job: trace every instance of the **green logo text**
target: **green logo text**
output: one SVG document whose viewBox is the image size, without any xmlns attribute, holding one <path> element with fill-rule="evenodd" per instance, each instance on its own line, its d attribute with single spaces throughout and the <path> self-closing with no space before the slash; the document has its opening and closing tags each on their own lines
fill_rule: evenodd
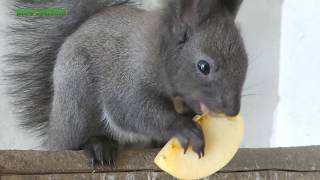
<svg viewBox="0 0 320 180">
<path fill-rule="evenodd" d="M 65 16 L 66 14 L 66 10 L 62 9 L 20 9 L 16 10 L 16 15 L 19 16 Z"/>
</svg>

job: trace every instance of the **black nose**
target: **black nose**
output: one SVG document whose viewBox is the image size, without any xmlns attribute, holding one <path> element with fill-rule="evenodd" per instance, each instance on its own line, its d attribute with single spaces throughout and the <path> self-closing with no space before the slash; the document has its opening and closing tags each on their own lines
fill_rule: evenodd
<svg viewBox="0 0 320 180">
<path fill-rule="evenodd" d="M 224 113 L 228 116 L 237 116 L 240 112 L 240 107 L 241 105 L 239 96 L 232 98 L 227 100 L 224 104 L 225 105 L 224 108 Z"/>
<path fill-rule="evenodd" d="M 231 108 L 225 110 L 225 114 L 228 116 L 229 116 L 233 117 L 238 115 L 240 112 L 240 105 L 239 107 L 235 107 Z"/>
</svg>

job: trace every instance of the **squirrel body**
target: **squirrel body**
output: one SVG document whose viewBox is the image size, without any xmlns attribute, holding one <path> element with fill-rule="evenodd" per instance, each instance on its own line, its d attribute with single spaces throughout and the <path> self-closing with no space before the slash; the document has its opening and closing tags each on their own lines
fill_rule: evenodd
<svg viewBox="0 0 320 180">
<path fill-rule="evenodd" d="M 247 57 L 241 36 L 234 23 L 234 19 L 240 5 L 241 0 L 233 0 L 227 3 L 220 0 L 192 0 L 166 1 L 165 7 L 157 10 L 147 11 L 137 8 L 126 1 L 80 0 L 74 1 L 56 0 L 57 7 L 69 7 L 68 16 L 61 18 L 32 18 L 24 17 L 16 20 L 22 24 L 12 26 L 11 30 L 14 41 L 24 41 L 30 44 L 16 45 L 20 52 L 9 54 L 7 63 L 11 66 L 21 66 L 7 74 L 13 82 L 11 94 L 15 97 L 17 106 L 23 109 L 21 114 L 24 119 L 22 125 L 36 130 L 45 136 L 44 147 L 50 150 L 58 150 L 69 149 L 73 150 L 86 149 L 98 164 L 113 164 L 118 146 L 127 143 L 149 143 L 154 141 L 164 143 L 173 136 L 177 136 L 186 149 L 190 143 L 201 158 L 204 154 L 204 142 L 202 130 L 191 118 L 197 113 L 201 113 L 205 109 L 216 112 L 222 112 L 232 116 L 239 113 L 241 92 L 247 70 Z M 48 3 L 39 3 L 16 0 L 18 5 L 25 7 L 56 7 Z M 175 104 L 171 100 L 180 96 L 188 110 L 180 114 L 175 111 Z M 101 9 L 101 1 L 105 5 Z M 34 31 L 35 27 L 42 28 Z"/>
</svg>

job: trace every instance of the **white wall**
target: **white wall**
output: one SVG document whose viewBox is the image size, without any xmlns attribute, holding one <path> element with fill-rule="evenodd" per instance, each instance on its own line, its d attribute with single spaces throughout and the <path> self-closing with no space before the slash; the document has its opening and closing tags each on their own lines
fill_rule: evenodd
<svg viewBox="0 0 320 180">
<path fill-rule="evenodd" d="M 280 80 L 280 86 L 279 91 L 280 101 L 275 120 L 274 135 L 272 141 L 273 146 L 315 145 L 316 144 L 320 145 L 320 57 L 320 10 L 320 0 L 314 0 L 303 1 L 297 0 L 288 0 L 283 3 L 281 43 Z"/>
<path fill-rule="evenodd" d="M 238 19 L 245 41 L 248 50 L 249 58 L 249 68 L 247 81 L 244 88 L 243 106 L 242 109 L 245 118 L 246 128 L 245 134 L 244 147 L 270 147 L 270 138 L 272 135 L 273 119 L 278 100 L 277 96 L 278 92 L 279 64 L 280 50 L 281 15 L 281 1 L 277 0 L 245 0 L 240 12 Z"/>
</svg>

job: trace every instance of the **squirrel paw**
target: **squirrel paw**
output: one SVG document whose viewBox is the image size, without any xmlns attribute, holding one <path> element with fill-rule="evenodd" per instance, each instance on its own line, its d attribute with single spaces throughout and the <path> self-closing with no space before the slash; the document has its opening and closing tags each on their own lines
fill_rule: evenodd
<svg viewBox="0 0 320 180">
<path fill-rule="evenodd" d="M 105 166 L 114 167 L 115 165 L 115 160 L 117 153 L 118 148 L 118 144 L 117 142 L 106 137 L 100 136 L 96 137 L 91 137 L 84 145 L 82 149 L 85 150 L 92 160 L 94 167 L 97 166 Z"/>
<path fill-rule="evenodd" d="M 185 152 L 186 152 L 190 144 L 192 147 L 193 151 L 197 153 L 199 157 L 200 158 L 204 156 L 205 143 L 204 139 L 204 135 L 200 125 L 195 122 L 192 122 L 183 128 L 178 132 L 176 136 L 179 140 Z"/>
</svg>

